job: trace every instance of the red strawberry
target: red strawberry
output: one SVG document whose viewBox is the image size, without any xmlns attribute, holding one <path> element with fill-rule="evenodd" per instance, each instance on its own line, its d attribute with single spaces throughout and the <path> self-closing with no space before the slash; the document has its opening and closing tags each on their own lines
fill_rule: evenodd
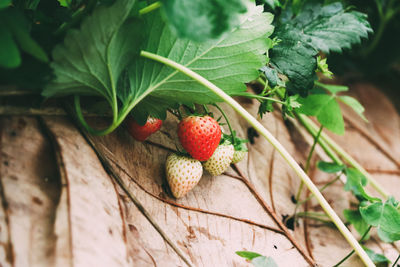
<svg viewBox="0 0 400 267">
<path fill-rule="evenodd" d="M 128 131 L 133 138 L 139 141 L 144 141 L 146 138 L 160 129 L 162 125 L 162 120 L 155 118 L 149 117 L 145 125 L 140 125 L 131 117 L 127 119 L 127 127 Z"/>
<path fill-rule="evenodd" d="M 205 161 L 209 159 L 217 148 L 221 138 L 221 129 L 217 121 L 209 116 L 199 117 L 201 116 L 190 116 L 181 120 L 178 126 L 178 133 L 179 139 L 184 149 L 195 159 L 201 161 Z"/>
</svg>

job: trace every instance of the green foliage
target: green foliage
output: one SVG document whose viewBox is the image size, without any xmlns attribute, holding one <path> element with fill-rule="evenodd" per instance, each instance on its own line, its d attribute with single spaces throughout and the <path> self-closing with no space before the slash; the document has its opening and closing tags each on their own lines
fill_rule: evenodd
<svg viewBox="0 0 400 267">
<path fill-rule="evenodd" d="M 325 6 L 315 1 L 307 1 L 297 16 L 293 16 L 292 9 L 288 8 L 283 10 L 276 29 L 275 35 L 282 41 L 270 51 L 271 62 L 279 71 L 287 76 L 290 81 L 287 88 L 294 93 L 299 93 L 304 97 L 313 86 L 315 78 L 315 72 L 318 66 L 316 56 L 319 51 L 326 53 L 333 52 L 342 52 L 342 50 L 360 42 L 361 38 L 366 38 L 368 33 L 372 31 L 365 15 L 359 12 L 346 10 L 339 1 Z"/>
<path fill-rule="evenodd" d="M 119 77 L 122 72 L 127 65 L 139 51 L 138 34 L 139 23 L 134 20 L 129 20 L 125 21 L 134 4 L 134 1 L 128 0 L 120 0 L 110 7 L 100 7 L 90 16 L 83 23 L 79 31 L 74 29 L 68 32 L 63 44 L 58 45 L 53 52 L 53 60 L 52 67 L 57 78 L 44 90 L 43 95 L 47 97 L 54 96 L 62 96 L 76 94 L 101 96 L 107 99 L 111 106 L 115 98 L 115 91 Z M 108 18 L 106 23 L 102 23 L 104 18 Z M 136 45 L 137 49 L 131 47 Z"/>
<path fill-rule="evenodd" d="M 249 260 L 255 259 L 254 258 L 262 256 L 262 255 L 255 252 L 247 251 L 237 251 L 236 254 L 239 255 L 239 256 Z"/>
<path fill-rule="evenodd" d="M 52 65 L 57 77 L 44 91 L 45 96 L 61 96 L 73 94 L 102 96 L 107 99 L 114 111 L 118 109 L 116 95 L 122 106 L 117 118 L 113 118 L 118 125 L 135 105 L 134 115 L 138 122 L 144 122 L 148 115 L 164 119 L 166 115 L 166 108 L 182 104 L 190 105 L 194 103 L 207 104 L 220 100 L 198 83 L 167 66 L 142 58 L 135 58 L 139 51 L 139 41 L 142 35 L 148 36 L 141 48 L 149 52 L 154 52 L 190 68 L 222 88 L 230 95 L 246 90 L 244 83 L 259 77 L 257 71 L 266 61 L 265 53 L 269 47 L 266 39 L 273 31 L 271 24 L 273 17 L 270 13 L 261 13 L 262 9 L 253 7 L 242 19 L 240 27 L 218 39 L 200 43 L 178 38 L 162 20 L 158 11 L 145 15 L 145 26 L 143 27 L 137 19 L 126 19 L 133 5 L 133 1 L 121 0 L 110 7 L 100 7 L 83 23 L 80 30 L 73 30 L 68 33 L 63 44 L 56 47 L 53 53 L 54 61 Z M 101 23 L 105 16 L 112 18 L 106 23 Z"/>
<path fill-rule="evenodd" d="M 236 254 L 248 260 L 256 267 L 277 267 L 277 265 L 274 260 L 270 257 L 266 257 L 254 252 L 246 251 L 237 251 Z"/>
<path fill-rule="evenodd" d="M 277 70 L 272 68 L 268 66 L 264 66 L 259 70 L 265 75 L 267 82 L 268 80 L 268 87 L 269 85 L 272 89 L 273 88 L 278 85 L 279 79 Z"/>
<path fill-rule="evenodd" d="M 326 77 L 331 79 L 333 75 L 333 74 L 329 69 L 327 62 L 327 58 L 322 59 L 319 55 L 317 58 L 317 69 L 316 71 L 321 73 Z"/>
<path fill-rule="evenodd" d="M 347 86 L 331 85 L 316 82 L 316 87 L 312 92 L 312 94 L 305 98 L 300 98 L 301 107 L 297 109 L 298 112 L 310 116 L 315 116 L 322 125 L 329 130 L 337 134 L 344 134 L 344 122 L 340 107 L 337 100 L 342 102 L 349 106 L 362 118 L 366 120 L 365 116 L 363 114 L 364 108 L 355 98 L 348 96 L 341 96 L 336 94 L 349 90 Z M 326 92 L 319 89 L 324 89 L 331 94 L 326 94 Z"/>
<path fill-rule="evenodd" d="M 344 170 L 346 167 L 345 165 L 339 164 L 332 162 L 318 161 L 317 165 L 318 169 L 319 169 L 324 172 L 329 173 L 336 173 Z"/>
<path fill-rule="evenodd" d="M 247 152 L 248 150 L 246 145 L 249 141 L 248 139 L 244 139 L 237 137 L 236 131 L 233 130 L 231 134 L 227 134 L 223 133 L 223 138 L 221 139 L 221 143 L 225 142 L 223 141 L 225 140 L 229 140 L 232 145 L 233 143 L 235 151 L 243 151 Z"/>
<path fill-rule="evenodd" d="M 230 1 L 218 0 L 162 0 L 163 6 L 167 18 L 174 30 L 178 36 L 196 41 L 202 41 L 219 38 L 222 34 L 230 30 L 235 26 L 239 24 L 239 15 L 246 12 L 246 8 L 242 0 L 234 0 Z"/>
<path fill-rule="evenodd" d="M 385 255 L 377 253 L 372 250 L 368 248 L 363 246 L 363 248 L 366 252 L 367 254 L 375 264 L 380 265 L 378 264 L 382 264 L 382 266 L 387 266 L 390 262 L 390 261 Z"/>
<path fill-rule="evenodd" d="M 335 95 L 319 94 L 312 94 L 305 98 L 300 98 L 301 107 L 297 111 L 306 115 L 311 116 L 315 116 L 322 125 L 329 130 L 335 133 L 340 135 L 344 134 L 344 123 L 342 114 L 339 106 L 335 98 Z"/>
<path fill-rule="evenodd" d="M 354 168 L 346 168 L 345 171 L 347 178 L 344 189 L 347 191 L 352 191 L 353 194 L 359 198 L 371 201 L 380 201 L 380 199 L 379 198 L 375 198 L 369 195 L 365 192 L 364 188 L 367 184 L 367 180 L 366 178 L 361 172 Z"/>
<path fill-rule="evenodd" d="M 369 225 L 362 217 L 359 210 L 351 210 L 347 209 L 343 211 L 344 216 L 348 222 L 352 224 L 360 236 L 363 236 L 367 231 L 369 227 Z M 369 235 L 364 238 L 364 240 L 365 240 L 369 238 Z"/>
<path fill-rule="evenodd" d="M 173 34 L 167 25 L 163 25 L 158 14 L 150 14 L 147 18 L 147 30 L 149 37 L 143 47 L 144 50 L 164 56 L 189 68 L 215 84 L 231 95 L 239 94 L 247 89 L 244 83 L 256 79 L 258 75 L 258 69 L 268 60 L 264 54 L 269 48 L 266 38 L 274 31 L 271 25 L 273 17 L 270 13 L 262 13 L 260 8 L 252 7 L 242 20 L 240 27 L 227 34 L 223 35 L 219 40 L 212 40 L 200 44 L 188 40 L 180 39 Z M 202 85 L 183 74 L 168 67 L 145 59 L 138 59 L 129 70 L 131 81 L 131 86 L 129 91 L 120 92 L 119 97 L 123 103 L 128 99 L 135 99 L 147 96 L 134 110 L 135 118 L 139 121 L 150 115 L 161 118 L 165 118 L 165 109 L 180 104 L 192 105 L 192 103 L 205 104 L 217 102 L 221 100 Z"/>
<path fill-rule="evenodd" d="M 0 9 L 6 8 L 7 7 L 11 4 L 11 0 L 0 0 Z"/>
<path fill-rule="evenodd" d="M 338 96 L 338 100 L 342 102 L 352 108 L 363 120 L 368 121 L 364 115 L 363 113 L 365 110 L 363 106 L 359 103 L 359 101 L 352 97 L 348 96 Z"/>
<path fill-rule="evenodd" d="M 281 7 L 282 6 L 279 0 L 262 0 L 261 2 L 265 3 L 271 10 L 275 10 L 277 7 Z"/>
<path fill-rule="evenodd" d="M 41 47 L 30 37 L 28 23 L 24 16 L 16 8 L 0 9 L 0 42 L 1 46 L 0 53 L 0 67 L 11 68 L 17 68 L 21 63 L 21 58 L 20 49 L 41 61 L 46 62 L 48 61 L 48 57 Z M 7 3 L 2 3 L 3 8 L 4 8 Z"/>
<path fill-rule="evenodd" d="M 277 27 L 274 33 L 281 41 L 279 44 L 272 48 L 270 52 L 271 64 L 281 73 L 285 75 L 289 78 L 289 82 L 287 85 L 288 90 L 294 93 L 299 93 L 304 96 L 306 96 L 308 91 L 313 87 L 316 76 L 315 72 L 317 64 L 316 56 L 317 52 L 313 47 L 306 43 L 299 42 L 299 41 L 296 37 L 298 34 L 297 29 L 293 28 L 290 24 L 286 24 Z"/>
<path fill-rule="evenodd" d="M 374 203 L 362 202 L 359 209 L 362 217 L 369 224 L 373 226 L 378 228 L 378 234 L 381 239 L 386 242 L 391 242 L 395 241 L 400 240 L 400 213 L 398 205 L 396 201 L 392 198 L 389 198 L 385 203 L 379 202 Z"/>
</svg>

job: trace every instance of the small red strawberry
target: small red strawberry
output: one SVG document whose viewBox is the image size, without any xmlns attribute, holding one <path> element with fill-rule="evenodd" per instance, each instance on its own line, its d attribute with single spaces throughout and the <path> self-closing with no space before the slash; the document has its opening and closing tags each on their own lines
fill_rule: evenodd
<svg viewBox="0 0 400 267">
<path fill-rule="evenodd" d="M 229 166 L 232 161 L 234 153 L 234 146 L 230 144 L 223 144 L 218 146 L 218 147 L 210 158 L 203 165 L 206 170 L 213 176 L 217 176 L 223 173 Z"/>
<path fill-rule="evenodd" d="M 221 138 L 221 128 L 216 120 L 208 116 L 201 117 L 199 116 L 189 116 L 183 119 L 182 119 L 178 126 L 178 133 L 179 139 L 183 147 L 193 158 L 201 161 L 205 161 L 209 159 L 217 148 Z"/>
<path fill-rule="evenodd" d="M 144 141 L 147 137 L 156 132 L 161 128 L 162 124 L 162 120 L 155 118 L 149 117 L 145 125 L 140 125 L 131 117 L 129 118 L 128 118 L 126 123 L 128 131 L 133 138 L 139 141 Z"/>
<path fill-rule="evenodd" d="M 181 156 L 175 154 L 171 154 L 167 157 L 166 164 L 166 172 L 167 180 L 173 195 L 177 198 L 180 198 L 187 194 L 199 181 L 202 176 L 203 170 L 201 163 L 199 161 L 189 157 Z"/>
</svg>

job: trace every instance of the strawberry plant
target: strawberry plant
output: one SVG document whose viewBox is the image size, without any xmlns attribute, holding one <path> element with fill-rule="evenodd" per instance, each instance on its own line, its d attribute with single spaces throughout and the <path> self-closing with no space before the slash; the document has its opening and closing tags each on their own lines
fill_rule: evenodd
<svg viewBox="0 0 400 267">
<path fill-rule="evenodd" d="M 330 53 L 341 53 L 359 44 L 373 32 L 366 15 L 340 2 L 324 1 L 245 1 L 195 0 L 191 1 L 165 0 L 158 2 L 127 0 L 60 1 L 52 5 L 38 1 L 19 1 L 1 0 L 0 5 L 0 37 L 1 43 L 0 66 L 6 69 L 10 80 L 18 72 L 31 69 L 35 73 L 45 73 L 32 78 L 32 83 L 45 89 L 40 93 L 47 100 L 56 98 L 72 108 L 79 125 L 92 135 L 108 135 L 125 121 L 129 132 L 137 141 L 143 141 L 159 129 L 168 112 L 178 117 L 178 139 L 185 151 L 168 155 L 166 162 L 166 178 L 173 196 L 177 198 L 184 197 L 200 180 L 205 169 L 214 176 L 222 174 L 231 163 L 236 164 L 247 155 L 246 140 L 237 137 L 224 111 L 216 103 L 225 102 L 240 115 L 277 150 L 302 181 L 295 199 L 296 207 L 293 217 L 296 222 L 298 206 L 314 197 L 332 222 L 367 266 L 388 261 L 384 256 L 375 253 L 359 244 L 369 237 L 370 230 L 375 227 L 381 240 L 388 243 L 400 240 L 400 203 L 392 197 L 352 158 L 327 135 L 324 129 L 340 135 L 344 134 L 345 126 L 339 103 L 347 104 L 364 120 L 364 107 L 354 98 L 343 94 L 349 87 L 322 83 L 321 76 L 332 77 L 326 58 Z M 297 119 L 314 138 L 305 168 L 301 168 L 297 162 L 267 129 L 232 97 L 236 96 L 257 99 L 259 103 L 258 112 L 261 118 L 276 109 L 280 109 L 284 119 Z M 351 192 L 358 201 L 357 208 L 343 211 L 347 222 L 353 224 L 362 238 L 358 242 L 320 192 L 345 176 L 344 190 Z M 308 175 L 311 157 L 317 144 L 321 146 L 333 162 L 318 162 L 319 169 L 336 177 L 319 190 Z M 102 129 L 94 129 L 86 120 L 82 106 L 87 110 L 101 107 L 100 113 L 108 113 L 111 118 L 108 126 Z M 242 251 L 237 254 L 248 259 L 256 266 L 276 266 L 273 260 L 256 253 Z M 222 133 L 220 124 L 207 107 L 215 106 L 227 123 L 230 133 Z M 395 15 L 394 4 L 390 2 L 387 15 L 381 15 L 389 20 Z M 305 200 L 300 199 L 304 184 L 313 195 Z M 368 183 L 379 193 L 381 198 L 374 196 L 365 188 Z M 246 84 L 263 87 L 259 93 L 247 89 Z M 306 116 L 316 117 L 319 126 Z M 50 36 L 43 37 L 46 30 L 52 30 Z M 197 112 L 202 105 L 203 113 Z"/>
</svg>

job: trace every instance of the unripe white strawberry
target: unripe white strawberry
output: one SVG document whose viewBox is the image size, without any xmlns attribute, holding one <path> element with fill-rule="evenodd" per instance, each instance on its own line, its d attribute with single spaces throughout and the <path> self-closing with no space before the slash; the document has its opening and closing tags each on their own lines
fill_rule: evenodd
<svg viewBox="0 0 400 267">
<path fill-rule="evenodd" d="M 199 181 L 202 176 L 203 170 L 201 163 L 197 160 L 189 157 L 184 156 L 180 156 L 176 154 L 171 154 L 167 157 L 166 164 L 166 174 L 169 185 L 172 193 L 176 198 L 180 198 L 187 194 Z"/>
<path fill-rule="evenodd" d="M 247 151 L 236 151 L 235 149 L 232 161 L 233 164 L 240 162 L 245 157 L 247 153 Z"/>
<path fill-rule="evenodd" d="M 213 176 L 217 176 L 223 173 L 229 166 L 233 158 L 234 153 L 234 149 L 233 145 L 229 144 L 230 145 L 219 145 L 211 157 L 211 158 L 206 161 L 203 165 L 206 170 Z"/>
</svg>

